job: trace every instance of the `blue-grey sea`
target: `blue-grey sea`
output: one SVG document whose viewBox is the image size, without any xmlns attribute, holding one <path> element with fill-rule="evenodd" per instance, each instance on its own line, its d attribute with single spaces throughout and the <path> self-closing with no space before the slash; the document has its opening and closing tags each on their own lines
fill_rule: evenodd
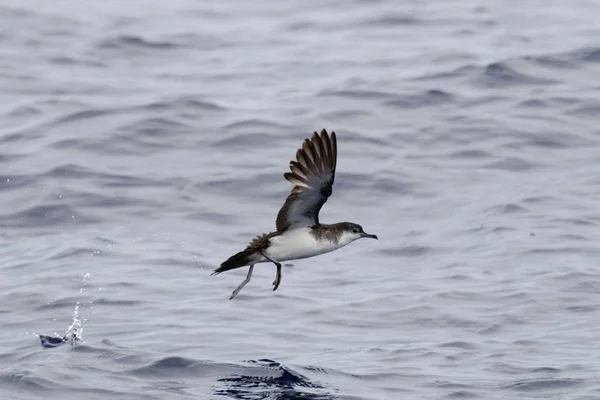
<svg viewBox="0 0 600 400">
<path fill-rule="evenodd" d="M 428 399 L 600 399 L 600 30 L 598 1 L 468 0 L 453 1 L 341 0 L 227 1 L 160 0 L 3 0 L 0 6 L 0 392 L 1 400 L 174 399 L 365 400 Z M 259 264 L 248 286 L 231 302 L 228 295 L 246 277 L 246 268 L 211 277 L 211 271 L 258 234 L 274 230 L 275 216 L 292 186 L 282 176 L 305 137 L 324 128 L 337 132 L 339 157 L 333 194 L 321 211 L 321 222 L 354 221 L 380 240 L 361 240 L 331 254 L 285 263 L 281 286 L 273 293 L 274 265 Z M 67 339 L 60 345 L 43 347 L 38 335 Z"/>
</svg>

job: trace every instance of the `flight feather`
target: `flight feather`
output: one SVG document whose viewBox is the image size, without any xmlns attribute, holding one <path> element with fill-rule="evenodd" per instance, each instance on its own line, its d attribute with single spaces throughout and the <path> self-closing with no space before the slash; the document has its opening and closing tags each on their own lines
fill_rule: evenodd
<svg viewBox="0 0 600 400">
<path fill-rule="evenodd" d="M 337 147 L 336 136 L 334 132 L 329 135 L 324 128 L 319 135 L 316 131 L 311 138 L 304 141 L 301 148 L 296 152 L 296 160 L 290 161 L 290 172 L 284 174 L 285 179 L 292 183 L 294 187 L 277 215 L 276 225 L 277 231 L 281 232 L 291 228 L 319 226 L 318 213 L 331 194 L 334 181 L 337 157 Z"/>
</svg>

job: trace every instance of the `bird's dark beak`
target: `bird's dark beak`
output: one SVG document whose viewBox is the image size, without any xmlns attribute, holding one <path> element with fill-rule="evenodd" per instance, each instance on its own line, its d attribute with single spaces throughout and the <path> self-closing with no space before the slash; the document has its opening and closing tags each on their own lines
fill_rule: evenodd
<svg viewBox="0 0 600 400">
<path fill-rule="evenodd" d="M 369 238 L 378 240 L 378 239 L 377 235 L 371 234 L 363 233 L 361 237 L 364 238 Z"/>
</svg>

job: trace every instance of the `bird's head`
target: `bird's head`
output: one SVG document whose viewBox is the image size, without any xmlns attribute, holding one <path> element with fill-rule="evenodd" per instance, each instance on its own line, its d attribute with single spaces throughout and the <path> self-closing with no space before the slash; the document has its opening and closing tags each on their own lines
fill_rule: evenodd
<svg viewBox="0 0 600 400">
<path fill-rule="evenodd" d="M 346 245 L 354 241 L 363 238 L 379 239 L 376 235 L 366 233 L 360 225 L 353 223 L 349 222 L 345 222 L 340 224 L 342 233 L 339 240 L 341 245 Z"/>
</svg>

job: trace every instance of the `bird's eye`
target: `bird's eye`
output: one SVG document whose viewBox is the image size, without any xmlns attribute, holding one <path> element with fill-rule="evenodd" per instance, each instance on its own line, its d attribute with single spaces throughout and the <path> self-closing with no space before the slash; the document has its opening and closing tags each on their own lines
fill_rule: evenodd
<svg viewBox="0 0 600 400">
<path fill-rule="evenodd" d="M 357 228 L 353 228 L 352 232 L 355 233 L 359 233 L 359 229 Z"/>
</svg>

